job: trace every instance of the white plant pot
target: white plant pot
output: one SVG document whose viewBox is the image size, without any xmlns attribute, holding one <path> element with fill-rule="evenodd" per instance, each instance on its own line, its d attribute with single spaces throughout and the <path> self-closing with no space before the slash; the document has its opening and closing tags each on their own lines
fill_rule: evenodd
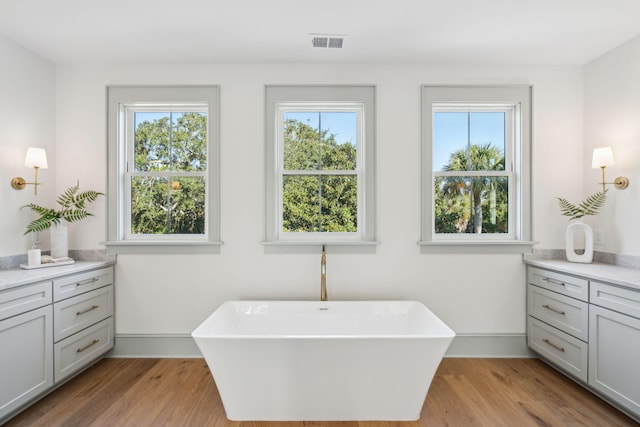
<svg viewBox="0 0 640 427">
<path fill-rule="evenodd" d="M 591 263 L 593 259 L 593 253 L 594 241 L 593 230 L 589 225 L 580 221 L 576 221 L 569 224 L 566 235 L 566 255 L 567 261 L 579 263 Z M 584 245 L 584 253 L 580 254 L 576 253 L 576 239 L 581 237 L 583 235 Z"/>
<path fill-rule="evenodd" d="M 68 257 L 68 230 L 66 226 L 58 225 L 50 228 L 51 257 L 56 258 L 61 258 Z"/>
</svg>

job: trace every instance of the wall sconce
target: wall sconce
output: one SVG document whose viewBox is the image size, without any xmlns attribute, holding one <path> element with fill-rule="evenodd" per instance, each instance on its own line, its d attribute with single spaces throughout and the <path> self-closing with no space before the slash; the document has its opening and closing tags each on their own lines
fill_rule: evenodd
<svg viewBox="0 0 640 427">
<path fill-rule="evenodd" d="M 592 168 L 596 169 L 601 167 L 602 175 L 602 181 L 603 191 L 605 191 L 605 185 L 614 185 L 618 189 L 624 189 L 628 187 L 629 183 L 629 179 L 626 177 L 618 177 L 612 182 L 606 182 L 605 177 L 605 169 L 606 167 L 615 165 L 612 149 L 611 147 L 594 148 L 592 160 Z"/>
<path fill-rule="evenodd" d="M 37 194 L 37 187 L 42 184 L 38 182 L 38 169 L 47 169 L 48 166 L 45 149 L 42 148 L 28 147 L 25 162 L 25 166 L 35 168 L 35 178 L 34 182 L 26 182 L 24 178 L 20 177 L 14 177 L 11 181 L 11 186 L 17 190 L 22 190 L 28 185 L 34 185 L 34 194 Z"/>
</svg>

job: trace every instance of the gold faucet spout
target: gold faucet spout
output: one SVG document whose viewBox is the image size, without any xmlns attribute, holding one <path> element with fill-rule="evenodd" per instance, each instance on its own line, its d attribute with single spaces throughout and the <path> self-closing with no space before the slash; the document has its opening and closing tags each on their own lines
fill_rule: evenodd
<svg viewBox="0 0 640 427">
<path fill-rule="evenodd" d="M 322 245 L 321 268 L 321 284 L 320 301 L 327 301 L 328 299 L 326 284 L 326 248 L 324 244 Z"/>
</svg>

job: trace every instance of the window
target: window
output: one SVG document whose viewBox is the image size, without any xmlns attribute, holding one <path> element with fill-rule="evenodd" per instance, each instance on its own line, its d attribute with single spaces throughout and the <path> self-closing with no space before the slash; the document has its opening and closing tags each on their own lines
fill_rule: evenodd
<svg viewBox="0 0 640 427">
<path fill-rule="evenodd" d="M 218 134 L 217 130 L 218 88 L 213 86 L 201 87 L 108 87 L 108 133 L 109 171 L 108 246 L 117 252 L 197 252 L 210 251 L 219 244 L 218 159 Z"/>
<path fill-rule="evenodd" d="M 422 239 L 423 251 L 430 252 L 452 251 L 459 252 L 530 252 L 530 87 L 464 87 L 424 86 L 423 91 L 423 204 Z"/>
<path fill-rule="evenodd" d="M 373 195 L 374 87 L 284 86 L 267 86 L 266 91 L 267 113 L 267 224 L 266 243 L 373 243 L 374 200 Z"/>
</svg>

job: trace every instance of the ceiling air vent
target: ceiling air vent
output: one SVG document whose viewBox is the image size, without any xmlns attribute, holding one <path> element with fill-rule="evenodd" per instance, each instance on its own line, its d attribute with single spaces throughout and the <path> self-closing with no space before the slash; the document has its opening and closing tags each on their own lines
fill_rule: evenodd
<svg viewBox="0 0 640 427">
<path fill-rule="evenodd" d="M 331 35 L 311 34 L 312 38 L 312 46 L 318 48 L 343 48 L 343 43 L 345 36 L 343 35 Z"/>
</svg>

